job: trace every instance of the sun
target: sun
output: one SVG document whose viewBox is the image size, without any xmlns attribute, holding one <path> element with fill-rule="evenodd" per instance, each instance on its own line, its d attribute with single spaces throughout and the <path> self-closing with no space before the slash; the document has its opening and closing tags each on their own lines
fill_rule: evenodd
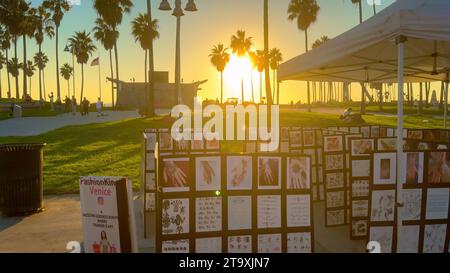
<svg viewBox="0 0 450 273">
<path fill-rule="evenodd" d="M 251 96 L 251 85 L 252 73 L 254 73 L 252 63 L 248 55 L 242 57 L 238 57 L 238 56 L 234 54 L 230 56 L 230 61 L 227 66 L 224 72 L 225 90 L 225 97 L 228 98 L 232 97 L 241 99 L 241 79 L 244 78 L 244 88 L 245 96 L 246 100 L 249 100 Z"/>
</svg>

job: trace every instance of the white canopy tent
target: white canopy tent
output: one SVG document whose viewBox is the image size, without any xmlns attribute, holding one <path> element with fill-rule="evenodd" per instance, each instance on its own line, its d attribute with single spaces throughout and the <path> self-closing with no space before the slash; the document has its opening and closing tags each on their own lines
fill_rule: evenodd
<svg viewBox="0 0 450 273">
<path fill-rule="evenodd" d="M 398 83 L 398 117 L 397 132 L 403 132 L 403 82 L 425 82 L 446 81 L 444 122 L 446 127 L 448 87 L 450 64 L 450 0 L 398 0 L 370 19 L 313 50 L 290 60 L 280 65 L 278 72 L 278 81 L 292 80 L 307 81 L 322 81 L 372 83 Z M 403 164 L 403 134 L 397 133 L 398 168 L 397 197 L 398 203 L 402 204 L 402 182 L 404 177 Z M 397 225 L 400 229 L 402 222 L 400 218 Z"/>
</svg>

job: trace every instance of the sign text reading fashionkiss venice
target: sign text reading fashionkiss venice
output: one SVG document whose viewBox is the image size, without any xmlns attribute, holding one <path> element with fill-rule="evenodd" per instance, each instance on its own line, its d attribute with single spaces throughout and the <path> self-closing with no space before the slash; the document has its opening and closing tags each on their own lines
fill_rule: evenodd
<svg viewBox="0 0 450 273">
<path fill-rule="evenodd" d="M 246 106 L 240 105 L 225 105 L 225 113 L 221 106 L 217 105 L 208 105 L 204 109 L 200 98 L 195 98 L 193 111 L 186 105 L 178 105 L 173 108 L 171 112 L 171 116 L 177 119 L 172 126 L 171 131 L 171 136 L 175 141 L 188 140 L 204 140 L 211 141 L 215 140 L 240 141 L 254 141 L 258 140 L 261 141 L 260 150 L 266 152 L 277 151 L 279 143 L 279 105 L 274 105 L 270 107 L 266 105 L 250 105 Z M 270 109 L 270 125 L 268 115 L 269 107 Z M 246 130 L 249 136 L 246 138 Z M 224 125 L 224 119 L 226 124 Z"/>
</svg>

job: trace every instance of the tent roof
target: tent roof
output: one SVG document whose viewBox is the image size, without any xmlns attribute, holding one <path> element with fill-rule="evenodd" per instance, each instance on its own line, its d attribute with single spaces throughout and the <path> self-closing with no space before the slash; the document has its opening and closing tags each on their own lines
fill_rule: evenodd
<svg viewBox="0 0 450 273">
<path fill-rule="evenodd" d="M 395 40 L 400 36 L 405 36 L 408 40 L 405 44 L 405 81 L 410 82 L 444 81 L 450 67 L 450 0 L 397 0 L 396 2 L 368 20 L 313 50 L 292 59 L 280 65 L 278 72 L 278 81 L 295 80 L 350 82 L 397 82 L 397 48 Z"/>
</svg>

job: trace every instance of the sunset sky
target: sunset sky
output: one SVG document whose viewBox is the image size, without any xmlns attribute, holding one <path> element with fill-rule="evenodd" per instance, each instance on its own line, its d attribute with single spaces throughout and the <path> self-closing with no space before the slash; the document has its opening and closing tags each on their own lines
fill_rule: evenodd
<svg viewBox="0 0 450 273">
<path fill-rule="evenodd" d="M 263 0 L 195 0 L 199 11 L 192 13 L 187 12 L 182 19 L 181 39 L 182 75 L 185 83 L 200 80 L 209 80 L 198 94 L 205 98 L 219 98 L 219 75 L 210 62 L 208 56 L 213 45 L 220 43 L 229 45 L 231 35 L 240 29 L 245 30 L 248 36 L 253 37 L 254 49 L 263 49 Z M 317 0 L 321 8 L 317 21 L 309 31 L 310 46 L 318 38 L 323 35 L 334 37 L 350 29 L 359 23 L 358 7 L 349 0 Z M 298 30 L 295 23 L 287 20 L 287 9 L 289 0 L 270 0 L 270 47 L 280 48 L 285 61 L 304 52 L 304 33 Z M 131 13 L 125 16 L 120 29 L 119 51 L 121 80 L 128 81 L 133 78 L 137 81 L 144 81 L 144 53 L 131 36 L 131 22 L 139 12 L 146 12 L 145 0 L 134 1 L 134 6 Z M 176 19 L 168 12 L 158 11 L 160 0 L 152 0 L 153 17 L 159 20 L 160 39 L 155 42 L 155 69 L 161 71 L 169 71 L 170 82 L 174 81 L 175 55 L 175 41 Z M 68 38 L 76 31 L 92 29 L 97 15 L 90 0 L 81 0 L 81 6 L 76 6 L 65 16 L 60 29 L 60 65 L 71 61 L 71 55 L 63 51 Z M 55 68 L 55 41 L 46 39 L 42 48 L 50 59 L 46 72 L 47 94 L 51 91 L 56 93 Z M 306 94 L 302 91 L 305 85 L 297 82 L 286 82 L 281 85 L 281 103 L 306 99 Z M 87 66 L 85 70 L 85 91 L 89 100 L 94 101 L 98 95 L 98 68 Z M 100 50 L 96 52 L 94 58 L 99 55 L 101 60 L 103 98 L 106 103 L 111 101 L 110 85 L 104 80 L 109 74 L 109 58 L 102 46 L 97 44 Z M 229 68 L 225 73 L 225 97 L 240 97 L 240 76 Z M 373 15 L 372 7 L 363 0 L 365 20 Z M 38 79 L 36 71 L 32 86 L 33 97 L 38 98 Z M 37 51 L 34 40 L 28 42 L 28 57 L 33 56 Z M 256 98 L 259 99 L 259 73 L 253 74 Z M 250 82 L 250 71 L 246 77 L 246 98 L 251 99 Z M 80 91 L 80 67 L 76 64 L 77 97 Z M 61 90 L 63 96 L 67 94 L 67 82 L 61 78 Z M 391 4 L 394 0 L 382 0 L 382 6 L 377 7 L 378 11 Z M 2 73 L 3 90 L 6 90 L 6 69 Z M 18 43 L 19 56 L 22 62 L 22 39 Z M 32 0 L 32 6 L 39 5 L 43 0 Z M 354 92 L 353 100 L 359 100 L 359 94 Z M 175 1 L 169 0 L 173 9 Z M 183 9 L 188 0 L 183 0 Z M 14 87 L 12 83 L 12 93 L 14 94 Z"/>
</svg>

